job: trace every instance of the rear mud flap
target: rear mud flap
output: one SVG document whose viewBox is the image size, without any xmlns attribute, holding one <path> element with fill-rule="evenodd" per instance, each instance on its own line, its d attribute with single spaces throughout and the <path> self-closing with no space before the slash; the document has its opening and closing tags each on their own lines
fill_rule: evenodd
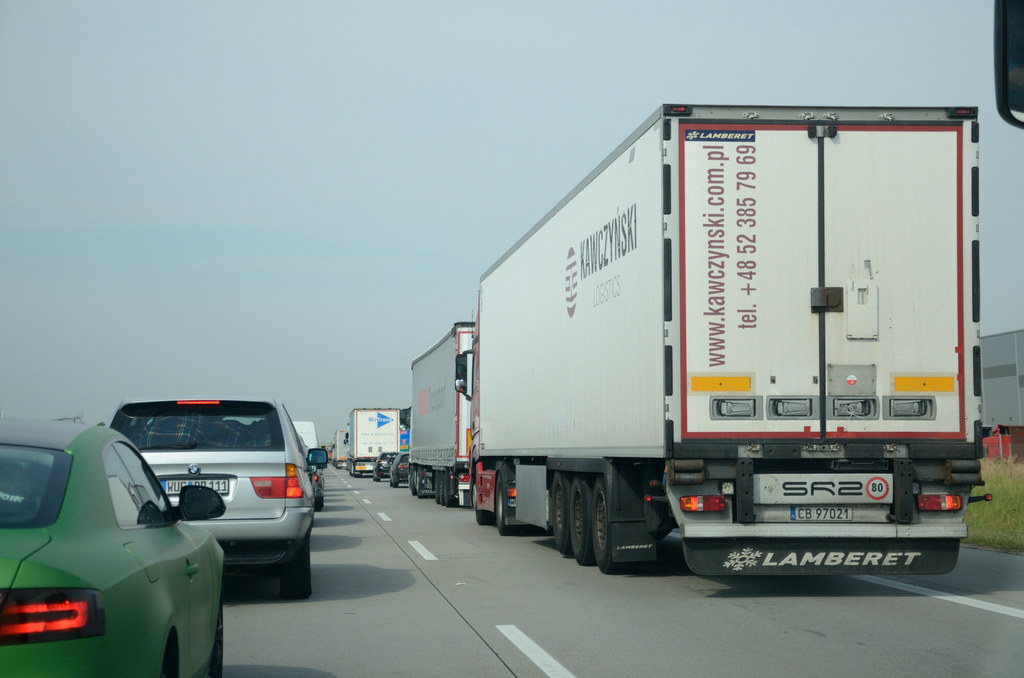
<svg viewBox="0 0 1024 678">
<path fill-rule="evenodd" d="M 648 530 L 644 521 L 612 522 L 612 545 L 613 549 L 612 558 L 613 562 L 640 562 L 657 560 L 657 550 L 655 541 Z"/>
<path fill-rule="evenodd" d="M 694 573 L 705 575 L 888 574 L 898 573 L 919 574 L 942 574 L 951 571 L 958 561 L 959 539 L 703 539 L 683 540 L 686 563 Z"/>
</svg>

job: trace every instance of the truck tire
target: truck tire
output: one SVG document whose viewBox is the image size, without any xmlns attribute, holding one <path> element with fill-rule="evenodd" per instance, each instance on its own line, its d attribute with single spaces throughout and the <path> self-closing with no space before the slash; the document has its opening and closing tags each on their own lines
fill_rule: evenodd
<svg viewBox="0 0 1024 678">
<path fill-rule="evenodd" d="M 418 493 L 417 494 L 416 484 L 415 480 L 417 471 L 415 466 L 410 465 L 409 473 L 407 481 L 407 484 L 411 495 L 415 497 Z"/>
<path fill-rule="evenodd" d="M 477 508 L 478 503 L 476 486 L 474 483 L 472 490 L 472 505 L 475 511 L 476 525 L 488 525 L 494 523 L 494 516 L 491 512 Z"/>
<path fill-rule="evenodd" d="M 434 491 L 435 504 L 440 505 L 442 504 L 443 493 L 443 489 L 441 484 L 442 476 L 440 472 L 435 470 L 432 474 L 432 480 Z"/>
<path fill-rule="evenodd" d="M 604 477 L 598 477 L 595 481 L 593 491 L 592 532 L 592 543 L 595 562 L 602 573 L 607 574 L 618 574 L 628 570 L 627 563 L 618 563 L 613 561 L 613 543 L 611 535 L 612 528 L 609 511 L 609 499 L 606 483 Z"/>
<path fill-rule="evenodd" d="M 579 565 L 588 566 L 595 564 L 593 545 L 592 513 L 593 509 L 592 488 L 584 475 L 576 475 L 571 485 L 569 522 L 572 550 L 574 557 Z"/>
<path fill-rule="evenodd" d="M 443 485 L 444 491 L 442 505 L 446 508 L 456 507 L 459 505 L 457 493 L 458 491 L 458 484 L 449 471 L 443 471 L 444 481 Z"/>
<path fill-rule="evenodd" d="M 507 508 L 507 491 L 504 484 L 504 480 L 500 473 L 496 475 L 495 486 L 495 497 L 494 501 L 495 511 L 495 521 L 499 535 L 506 536 L 513 534 L 516 529 L 508 523 Z"/>
<path fill-rule="evenodd" d="M 561 472 L 556 472 L 552 480 L 550 513 L 552 529 L 556 549 L 562 556 L 573 556 L 569 522 L 569 500 L 571 492 L 571 482 L 568 476 Z"/>
</svg>

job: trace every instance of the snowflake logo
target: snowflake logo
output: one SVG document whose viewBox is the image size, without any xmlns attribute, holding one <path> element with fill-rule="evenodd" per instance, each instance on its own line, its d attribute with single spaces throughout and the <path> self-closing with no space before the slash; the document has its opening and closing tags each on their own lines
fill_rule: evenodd
<svg viewBox="0 0 1024 678">
<path fill-rule="evenodd" d="M 759 560 L 762 555 L 760 551 L 755 551 L 749 548 L 745 548 L 739 552 L 732 552 L 724 564 L 725 568 L 738 572 L 748 567 L 753 567 L 757 565 Z"/>
<path fill-rule="evenodd" d="M 700 131 L 691 130 L 686 133 L 686 140 L 693 140 L 698 139 L 700 135 Z"/>
</svg>

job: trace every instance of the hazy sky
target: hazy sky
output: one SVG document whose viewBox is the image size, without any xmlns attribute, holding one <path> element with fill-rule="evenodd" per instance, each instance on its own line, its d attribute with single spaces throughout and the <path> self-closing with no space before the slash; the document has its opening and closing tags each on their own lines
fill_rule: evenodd
<svg viewBox="0 0 1024 678">
<path fill-rule="evenodd" d="M 107 420 L 123 398 L 189 395 L 256 395 L 282 398 L 295 419 L 315 421 L 322 442 L 345 424 L 350 408 L 411 405 L 410 363 L 457 321 L 472 319 L 479 276 L 662 103 L 840 106 L 979 106 L 981 127 L 982 335 L 1023 329 L 1024 132 L 1002 123 L 994 108 L 991 3 L 985 2 L 897 0 L 848 2 L 544 1 L 198 2 L 0 0 L 0 408 L 7 417 L 83 416 L 88 424 Z"/>
</svg>

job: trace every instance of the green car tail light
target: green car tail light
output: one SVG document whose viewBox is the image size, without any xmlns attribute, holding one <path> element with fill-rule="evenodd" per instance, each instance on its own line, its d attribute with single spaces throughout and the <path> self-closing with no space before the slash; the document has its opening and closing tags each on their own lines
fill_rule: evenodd
<svg viewBox="0 0 1024 678">
<path fill-rule="evenodd" d="M 100 591 L 81 589 L 14 589 L 7 592 L 0 602 L 0 646 L 75 639 L 103 635 L 105 631 L 105 612 Z"/>
</svg>

